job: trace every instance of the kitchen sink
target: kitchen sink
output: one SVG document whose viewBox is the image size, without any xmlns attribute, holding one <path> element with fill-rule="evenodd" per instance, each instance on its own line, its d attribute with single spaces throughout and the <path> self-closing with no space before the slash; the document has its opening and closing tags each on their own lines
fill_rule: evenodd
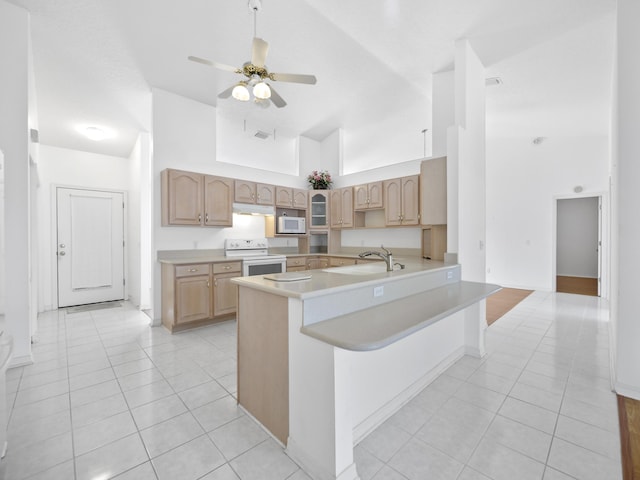
<svg viewBox="0 0 640 480">
<path fill-rule="evenodd" d="M 372 263 L 356 265 L 353 265 L 323 269 L 325 272 L 349 275 L 367 275 L 386 272 L 386 266 L 385 262 L 375 262 L 377 263 Z"/>
</svg>

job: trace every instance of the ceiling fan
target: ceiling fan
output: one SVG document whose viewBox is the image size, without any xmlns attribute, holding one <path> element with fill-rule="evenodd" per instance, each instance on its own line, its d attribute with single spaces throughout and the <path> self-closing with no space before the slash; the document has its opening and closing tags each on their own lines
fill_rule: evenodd
<svg viewBox="0 0 640 480">
<path fill-rule="evenodd" d="M 249 0 L 249 8 L 254 12 L 254 36 L 252 44 L 251 60 L 246 62 L 240 67 L 235 67 L 193 56 L 188 56 L 189 60 L 223 70 L 243 75 L 245 77 L 241 81 L 218 94 L 218 98 L 227 98 L 231 96 L 240 101 L 250 101 L 249 87 L 251 87 L 255 103 L 264 107 L 268 107 L 270 99 L 277 108 L 286 107 L 286 103 L 267 81 L 276 81 L 307 84 L 315 84 L 317 80 L 314 75 L 279 73 L 268 72 L 265 62 L 269 47 L 266 41 L 256 36 L 256 15 L 261 6 L 261 0 Z"/>
</svg>

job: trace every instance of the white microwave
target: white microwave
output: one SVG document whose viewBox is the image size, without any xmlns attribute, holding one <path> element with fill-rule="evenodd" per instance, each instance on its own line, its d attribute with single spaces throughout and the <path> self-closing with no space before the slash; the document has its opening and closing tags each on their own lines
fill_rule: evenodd
<svg viewBox="0 0 640 480">
<path fill-rule="evenodd" d="M 277 233 L 282 234 L 302 234 L 306 233 L 306 221 L 304 217 L 299 217 L 281 216 L 277 218 Z"/>
</svg>

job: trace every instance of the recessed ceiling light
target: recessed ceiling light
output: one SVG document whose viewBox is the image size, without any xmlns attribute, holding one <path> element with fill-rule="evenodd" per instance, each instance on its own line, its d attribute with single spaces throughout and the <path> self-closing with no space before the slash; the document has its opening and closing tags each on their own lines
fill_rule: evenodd
<svg viewBox="0 0 640 480">
<path fill-rule="evenodd" d="M 114 136 L 114 133 L 108 129 L 101 127 L 89 125 L 81 125 L 76 128 L 78 132 L 84 135 L 88 138 L 94 141 L 100 141 Z"/>
<path fill-rule="evenodd" d="M 491 77 L 485 79 L 485 85 L 488 86 L 495 86 L 503 84 L 503 82 L 501 78 L 499 77 Z"/>
</svg>

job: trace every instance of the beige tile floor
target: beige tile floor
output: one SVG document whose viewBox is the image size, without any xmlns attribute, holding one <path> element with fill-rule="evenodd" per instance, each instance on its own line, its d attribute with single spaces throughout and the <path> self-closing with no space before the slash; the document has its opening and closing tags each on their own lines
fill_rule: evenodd
<svg viewBox="0 0 640 480">
<path fill-rule="evenodd" d="M 6 480 L 35 479 L 105 479 L 302 480 L 310 478 L 284 453 L 281 447 L 236 406 L 235 322 L 228 322 L 172 336 L 162 328 L 148 328 L 148 318 L 126 303 L 120 308 L 71 314 L 60 311 L 41 314 L 33 365 L 7 371 L 8 400 L 10 408 L 8 452 L 0 467 L 0 473 Z M 607 303 L 593 297 L 535 292 L 487 330 L 488 355 L 481 360 L 465 356 L 354 448 L 358 472 L 363 480 L 406 480 L 619 479 L 621 475 L 616 400 L 609 386 Z"/>
</svg>

